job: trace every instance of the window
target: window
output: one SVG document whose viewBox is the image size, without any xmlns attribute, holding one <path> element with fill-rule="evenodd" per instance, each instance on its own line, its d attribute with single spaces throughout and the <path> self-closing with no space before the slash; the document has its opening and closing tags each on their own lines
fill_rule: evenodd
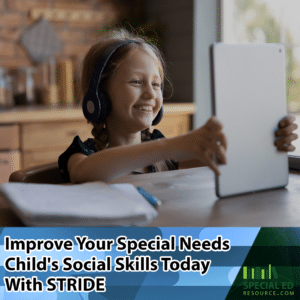
<svg viewBox="0 0 300 300">
<path fill-rule="evenodd" d="M 286 84 L 287 106 L 288 112 L 296 115 L 298 127 L 300 127 L 300 17 L 300 0 L 222 0 L 222 42 L 227 43 L 280 43 L 285 46 L 286 58 Z M 290 159 L 290 163 L 298 163 L 300 169 L 300 128 L 296 132 L 299 136 L 298 140 L 292 143 L 296 146 L 296 151 L 289 153 Z"/>
</svg>

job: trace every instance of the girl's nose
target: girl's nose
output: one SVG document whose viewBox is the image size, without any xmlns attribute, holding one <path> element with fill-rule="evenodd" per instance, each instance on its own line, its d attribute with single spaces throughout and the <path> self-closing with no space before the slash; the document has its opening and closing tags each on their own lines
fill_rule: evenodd
<svg viewBox="0 0 300 300">
<path fill-rule="evenodd" d="M 155 98 L 156 94 L 154 89 L 151 83 L 148 83 L 144 85 L 143 90 L 143 96 L 149 98 Z"/>
</svg>

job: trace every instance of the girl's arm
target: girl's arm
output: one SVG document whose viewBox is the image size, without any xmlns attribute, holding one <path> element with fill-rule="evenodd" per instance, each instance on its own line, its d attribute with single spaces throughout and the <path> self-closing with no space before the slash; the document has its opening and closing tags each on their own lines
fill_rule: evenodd
<svg viewBox="0 0 300 300">
<path fill-rule="evenodd" d="M 221 163 L 226 163 L 226 157 L 225 153 L 227 146 L 226 138 L 222 131 L 222 125 L 215 117 L 211 117 L 204 126 L 198 129 L 173 138 L 156 140 L 134 145 L 123 146 L 106 149 L 89 156 L 77 153 L 72 155 L 68 162 L 68 169 L 70 176 L 72 182 L 82 182 L 99 180 L 108 182 L 116 178 L 127 174 L 134 170 L 162 160 L 171 159 L 181 161 L 185 161 L 195 159 L 210 167 L 216 174 L 220 174 L 217 166 L 212 157 L 212 153 L 215 153 Z"/>
</svg>

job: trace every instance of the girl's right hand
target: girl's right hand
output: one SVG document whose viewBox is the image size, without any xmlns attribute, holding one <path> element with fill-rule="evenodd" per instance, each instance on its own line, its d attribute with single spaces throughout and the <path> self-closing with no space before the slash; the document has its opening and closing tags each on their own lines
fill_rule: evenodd
<svg viewBox="0 0 300 300">
<path fill-rule="evenodd" d="M 217 160 L 220 164 L 226 164 L 226 158 L 227 140 L 225 134 L 222 132 L 223 126 L 220 122 L 216 117 L 212 116 L 203 126 L 198 129 L 191 131 L 184 135 L 178 136 L 179 147 L 182 151 L 183 156 L 184 160 L 195 159 L 195 158 L 199 160 L 204 164 L 211 168 L 217 175 L 220 175 L 220 172 L 216 163 L 213 157 L 215 153 Z"/>
</svg>

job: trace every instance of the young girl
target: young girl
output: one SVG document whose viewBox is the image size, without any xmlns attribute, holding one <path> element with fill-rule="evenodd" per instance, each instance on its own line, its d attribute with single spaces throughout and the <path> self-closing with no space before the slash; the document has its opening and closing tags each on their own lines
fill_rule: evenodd
<svg viewBox="0 0 300 300">
<path fill-rule="evenodd" d="M 93 71 L 103 53 L 109 46 L 118 41 L 134 40 L 135 41 L 117 49 L 108 62 L 101 76 L 101 89 L 109 98 L 111 110 L 104 121 L 98 122 L 92 122 L 94 139 L 89 139 L 83 143 L 78 136 L 74 138 L 73 143 L 59 158 L 59 167 L 65 181 L 75 183 L 99 180 L 108 182 L 118 177 L 130 174 L 173 170 L 187 166 L 192 161 L 194 166 L 209 166 L 216 174 L 220 174 L 218 167 L 213 158 L 213 153 L 221 164 L 226 164 L 226 151 L 227 145 L 226 138 L 222 130 L 222 125 L 216 117 L 211 117 L 204 126 L 180 136 L 166 139 L 159 131 L 155 129 L 152 134 L 149 129 L 154 119 L 161 110 L 163 102 L 163 83 L 165 76 L 165 64 L 159 51 L 154 45 L 143 39 L 121 29 L 112 31 L 112 33 L 89 49 L 83 63 L 82 82 L 82 91 L 83 97 L 88 91 Z M 276 134 L 278 138 L 275 144 L 280 151 L 292 151 L 296 148 L 290 144 L 298 136 L 293 132 L 297 127 L 294 116 L 288 116 L 279 123 L 279 129 Z"/>
</svg>

